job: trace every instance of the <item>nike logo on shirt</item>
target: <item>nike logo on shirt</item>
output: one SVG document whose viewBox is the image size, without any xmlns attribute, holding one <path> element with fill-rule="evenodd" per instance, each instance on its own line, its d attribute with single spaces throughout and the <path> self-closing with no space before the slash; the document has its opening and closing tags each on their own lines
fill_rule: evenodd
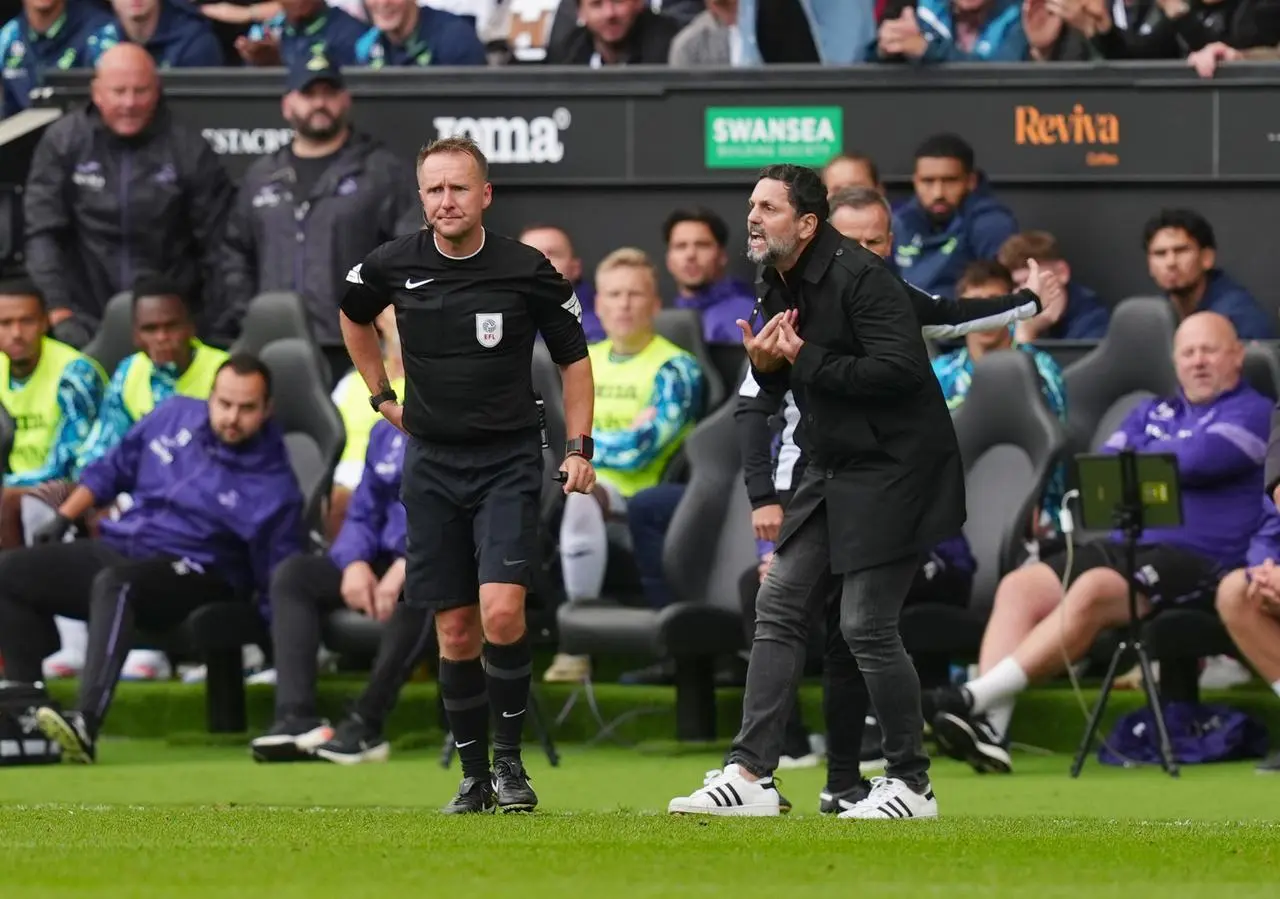
<svg viewBox="0 0 1280 899">
<path fill-rule="evenodd" d="M 405 288 L 411 290 L 430 283 L 435 279 L 427 279 L 415 282 L 408 278 L 405 283 Z"/>
</svg>

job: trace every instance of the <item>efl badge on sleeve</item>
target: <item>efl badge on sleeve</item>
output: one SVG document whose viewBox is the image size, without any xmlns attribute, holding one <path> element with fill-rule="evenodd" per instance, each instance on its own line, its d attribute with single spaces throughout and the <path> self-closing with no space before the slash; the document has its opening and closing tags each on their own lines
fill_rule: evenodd
<svg viewBox="0 0 1280 899">
<path fill-rule="evenodd" d="M 503 313 L 481 313 L 476 315 L 476 338 L 480 345 L 487 348 L 494 348 L 501 342 L 503 335 Z"/>
</svg>

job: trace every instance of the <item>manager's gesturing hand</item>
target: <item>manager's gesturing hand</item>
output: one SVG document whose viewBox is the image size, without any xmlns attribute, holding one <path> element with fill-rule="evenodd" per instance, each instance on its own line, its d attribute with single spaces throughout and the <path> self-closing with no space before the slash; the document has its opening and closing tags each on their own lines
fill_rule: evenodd
<svg viewBox="0 0 1280 899">
<path fill-rule="evenodd" d="M 741 319 L 736 322 L 743 334 L 743 345 L 752 364 L 758 371 L 765 373 L 779 370 L 787 360 L 780 352 L 778 346 L 782 326 L 784 322 L 793 323 L 797 316 L 796 309 L 777 314 L 764 325 L 759 333 L 753 335 L 749 322 Z"/>
</svg>

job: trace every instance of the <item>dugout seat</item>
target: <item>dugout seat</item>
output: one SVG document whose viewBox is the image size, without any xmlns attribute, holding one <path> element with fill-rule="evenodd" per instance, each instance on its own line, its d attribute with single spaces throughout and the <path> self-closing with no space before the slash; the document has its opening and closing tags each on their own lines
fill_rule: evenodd
<svg viewBox="0 0 1280 899">
<path fill-rule="evenodd" d="M 1064 429 L 1043 400 L 1038 374 L 1031 356 L 1017 349 L 986 354 L 974 367 L 971 387 L 963 404 L 952 415 L 964 465 L 968 515 L 963 531 L 978 562 L 968 608 L 938 604 L 909 605 L 902 611 L 901 630 L 907 651 L 914 656 L 966 659 L 976 657 L 1000 578 L 1017 564 L 1017 559 L 1048 480 L 1066 445 Z"/>
<path fill-rule="evenodd" d="M 108 378 L 112 376 L 119 363 L 137 351 L 133 338 L 132 304 L 133 300 L 132 291 L 123 291 L 113 296 L 106 305 L 101 322 L 94 336 L 82 350 L 85 354 L 99 362 Z"/>
<path fill-rule="evenodd" d="M 560 370 L 542 341 L 535 341 L 532 360 L 532 378 L 534 391 L 543 399 L 546 418 L 548 447 L 544 452 L 544 479 L 542 497 L 541 520 L 548 525 L 557 520 L 564 498 L 562 487 L 554 478 L 563 459 L 565 442 L 567 438 L 564 416 L 562 379 Z"/>
<path fill-rule="evenodd" d="M 318 528 L 323 518 L 323 508 L 330 494 L 333 472 L 344 448 L 346 437 L 342 419 L 325 386 L 313 346 L 307 341 L 296 338 L 288 338 L 268 343 L 260 353 L 261 360 L 272 372 L 274 392 L 274 417 L 283 430 L 291 461 L 305 500 L 305 520 L 309 528 Z"/>
<path fill-rule="evenodd" d="M 4 406 L 0 404 L 0 475 L 9 474 L 9 459 L 16 436 L 16 424 Z"/>
<path fill-rule="evenodd" d="M 663 308 L 654 319 L 655 332 L 693 355 L 697 360 L 703 374 L 704 383 L 703 402 L 700 418 L 705 418 L 720 407 L 727 397 L 727 389 L 719 370 L 703 338 L 702 318 L 693 309 Z"/>
<path fill-rule="evenodd" d="M 290 291 L 268 291 L 255 296 L 248 305 L 241 323 L 240 335 L 230 348 L 231 353 L 242 352 L 259 356 L 268 344 L 278 340 L 295 338 L 308 342 L 318 361 L 318 373 L 323 384 L 333 384 L 329 363 L 314 340 L 306 307 L 299 295 Z"/>
<path fill-rule="evenodd" d="M 1247 344 L 1244 360 L 1243 377 L 1254 389 L 1273 400 L 1280 399 L 1280 350 L 1274 342 L 1253 341 Z"/>
<path fill-rule="evenodd" d="M 691 477 L 665 539 L 663 562 L 665 574 L 677 601 L 663 609 L 629 607 L 608 596 L 596 601 L 568 601 L 558 609 L 559 651 L 571 654 L 590 655 L 620 654 L 675 661 L 676 737 L 681 740 L 710 740 L 716 737 L 714 670 L 716 658 L 736 652 L 744 646 L 738 585 L 743 572 L 757 563 L 755 540 L 750 522 L 751 507 L 743 485 L 732 403 L 722 405 L 690 433 L 685 444 L 691 467 Z"/>
<path fill-rule="evenodd" d="M 1067 414 L 1068 450 L 1071 456 L 1098 448 L 1136 404 L 1152 396 L 1171 396 L 1178 388 L 1173 361 L 1173 336 L 1177 326 L 1176 316 L 1168 300 L 1162 297 L 1137 297 L 1122 301 L 1115 309 L 1106 335 L 1094 350 L 1064 371 Z"/>
<path fill-rule="evenodd" d="M 9 460 L 16 434 L 16 424 L 4 406 L 0 404 L 0 500 L 3 496 L 3 476 L 9 474 Z"/>
</svg>

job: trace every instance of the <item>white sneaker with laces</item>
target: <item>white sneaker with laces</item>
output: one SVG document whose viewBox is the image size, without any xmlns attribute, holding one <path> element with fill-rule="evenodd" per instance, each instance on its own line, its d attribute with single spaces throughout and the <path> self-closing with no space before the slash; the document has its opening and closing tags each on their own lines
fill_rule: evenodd
<svg viewBox="0 0 1280 899">
<path fill-rule="evenodd" d="M 917 793 L 897 778 L 877 777 L 871 779 L 872 788 L 868 797 L 837 816 L 842 819 L 870 819 L 874 820 L 899 819 L 938 818 L 938 807 L 931 784 L 924 795 Z"/>
<path fill-rule="evenodd" d="M 747 780 L 737 764 L 729 764 L 722 770 L 709 771 L 704 780 L 704 786 L 688 796 L 675 798 L 670 801 L 668 808 L 669 814 L 695 814 L 725 816 L 780 816 L 780 805 L 779 794 L 771 777 L 764 777 L 757 781 Z"/>
</svg>

